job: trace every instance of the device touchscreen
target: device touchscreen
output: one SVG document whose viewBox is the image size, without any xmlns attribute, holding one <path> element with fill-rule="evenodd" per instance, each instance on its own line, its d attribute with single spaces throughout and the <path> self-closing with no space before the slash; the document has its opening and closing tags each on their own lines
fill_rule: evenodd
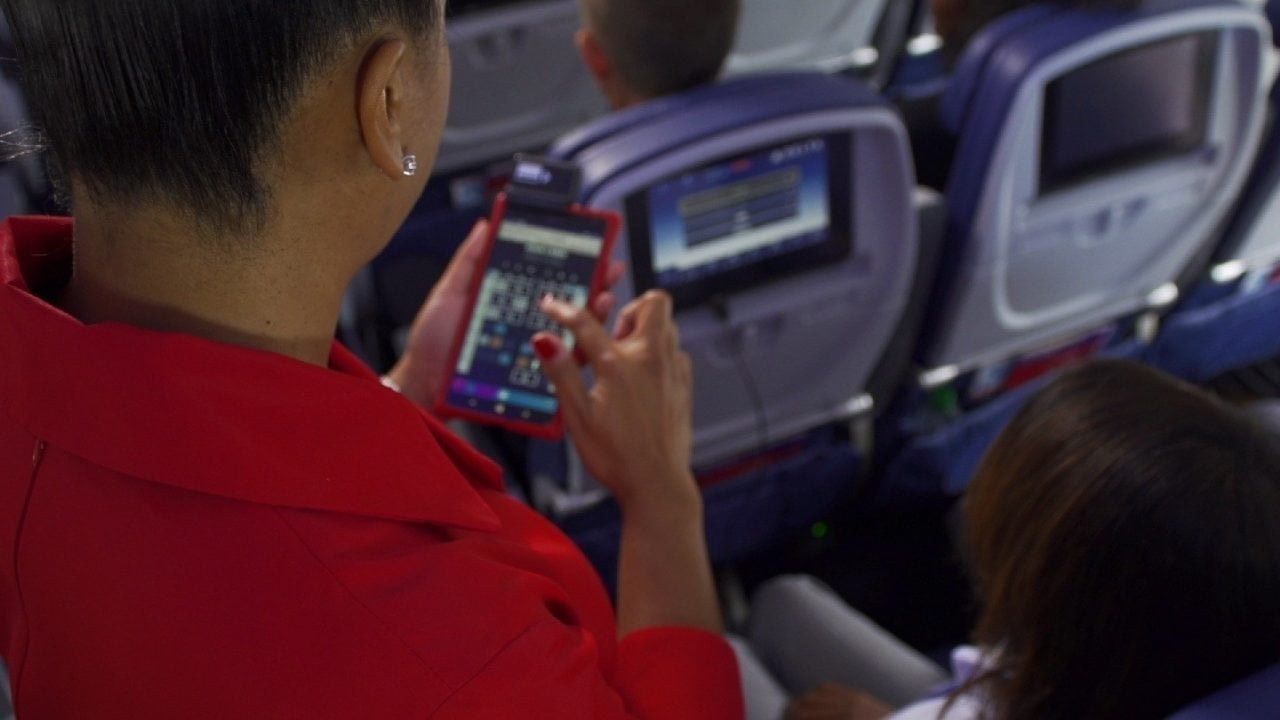
<svg viewBox="0 0 1280 720">
<path fill-rule="evenodd" d="M 535 334 L 541 331 L 557 332 L 572 349 L 573 338 L 553 323 L 539 308 L 541 299 L 549 294 L 583 307 L 598 287 L 598 267 L 612 230 L 608 217 L 582 212 L 568 213 L 504 203 L 470 318 L 457 351 L 453 375 L 443 399 L 447 411 L 472 419 L 510 426 L 537 434 L 558 434 L 558 401 L 531 344 Z"/>
</svg>

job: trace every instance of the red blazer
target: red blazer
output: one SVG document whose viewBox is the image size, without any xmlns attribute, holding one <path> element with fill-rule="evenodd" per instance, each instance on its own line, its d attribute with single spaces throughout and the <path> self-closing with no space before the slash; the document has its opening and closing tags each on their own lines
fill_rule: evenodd
<svg viewBox="0 0 1280 720">
<path fill-rule="evenodd" d="M 0 234 L 0 651 L 9 665 L 18 718 L 52 718 L 740 718 L 744 711 L 734 657 L 723 639 L 707 632 L 675 627 L 639 631 L 617 642 L 614 614 L 601 584 L 578 550 L 546 520 L 504 494 L 499 470 L 414 406 L 386 388 L 347 351 L 335 345 L 329 370 L 267 353 L 113 323 L 85 326 L 40 298 L 56 290 L 70 273 L 71 223 L 46 219 L 13 219 Z"/>
</svg>

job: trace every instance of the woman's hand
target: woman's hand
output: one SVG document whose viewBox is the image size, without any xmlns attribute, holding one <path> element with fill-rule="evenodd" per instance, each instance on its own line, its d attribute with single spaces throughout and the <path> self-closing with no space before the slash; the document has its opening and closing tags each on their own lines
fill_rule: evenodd
<svg viewBox="0 0 1280 720">
<path fill-rule="evenodd" d="M 422 407 L 429 409 L 448 376 L 448 356 L 461 324 L 465 322 L 472 284 L 477 273 L 484 271 L 480 266 L 489 232 L 489 222 L 480 220 L 454 256 L 446 270 L 431 292 L 413 325 L 405 353 L 388 375 L 398 385 L 405 396 Z M 610 261 L 605 280 L 605 291 L 595 299 L 592 310 L 596 318 L 605 319 L 611 313 L 616 301 L 610 290 L 623 275 L 625 268 L 620 261 Z"/>
<path fill-rule="evenodd" d="M 542 302 L 542 311 L 574 335 L 578 350 L 595 372 L 595 384 L 588 390 L 574 356 L 554 333 L 541 333 L 533 340 L 547 376 L 556 386 L 565 423 L 588 471 L 612 491 L 625 512 L 649 504 L 688 507 L 698 499 L 691 473 L 692 431 L 691 407 L 692 369 L 690 358 L 681 350 L 670 296 L 653 290 L 624 308 L 612 336 L 591 313 L 550 297 Z"/>
<path fill-rule="evenodd" d="M 824 684 L 806 695 L 793 701 L 788 708 L 785 716 L 785 720 L 881 720 L 893 714 L 893 708 L 883 703 L 866 693 L 835 684 Z"/>
<path fill-rule="evenodd" d="M 613 492 L 623 512 L 618 568 L 618 628 L 620 637 L 649 627 L 680 626 L 723 632 L 705 538 L 701 497 L 691 472 L 692 436 L 692 368 L 690 358 L 681 350 L 670 297 L 652 290 L 622 310 L 614 333 L 610 335 L 591 313 L 549 298 L 541 307 L 547 315 L 574 334 L 579 352 L 594 370 L 595 383 L 587 389 L 575 357 L 553 333 L 539 333 L 534 342 L 546 375 L 556 386 L 565 422 L 586 468 Z"/>
</svg>

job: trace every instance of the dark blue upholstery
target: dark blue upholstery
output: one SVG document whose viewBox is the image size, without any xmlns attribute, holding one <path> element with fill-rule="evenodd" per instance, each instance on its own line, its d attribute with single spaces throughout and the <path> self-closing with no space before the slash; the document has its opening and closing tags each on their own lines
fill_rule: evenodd
<svg viewBox="0 0 1280 720">
<path fill-rule="evenodd" d="M 943 124 L 960 138 L 948 188 L 948 237 L 943 252 L 944 258 L 934 293 L 935 321 L 938 305 L 954 278 L 947 275 L 947 268 L 955 268 L 986 178 L 1002 125 L 1020 85 L 1017 79 L 1025 75 L 1036 61 L 1123 19 L 1110 13 L 1088 16 L 1067 24 L 1056 22 L 1065 11 L 1060 5 L 1045 3 L 1030 6 L 997 19 L 974 37 L 961 56 L 940 107 Z M 1051 375 L 1003 394 L 979 408 L 925 432 L 914 432 L 916 422 L 910 417 L 889 418 L 886 435 L 907 437 L 884 471 L 880 484 L 894 498 L 962 494 L 992 442 L 1032 395 L 1050 381 Z M 907 390 L 915 399 L 904 402 L 910 416 L 921 412 L 924 403 L 917 390 Z M 1126 347 L 1119 356 L 1138 355 L 1138 349 Z M 999 78 L 999 82 L 989 82 L 988 72 Z"/>
<path fill-rule="evenodd" d="M 1218 375 L 1280 356 L 1280 288 L 1248 288 L 1239 280 L 1221 283 L 1204 276 L 1174 314 L 1166 320 L 1151 353 L 1152 362 L 1168 372 L 1193 381 L 1206 381 Z M 1273 211 L 1280 195 L 1280 82 L 1273 86 L 1270 96 L 1272 118 L 1252 172 L 1214 254 L 1214 263 L 1230 262 L 1238 258 L 1268 213 Z M 1273 28 L 1273 42 L 1280 45 L 1280 36 L 1275 33 L 1280 16 L 1280 0 L 1269 0 L 1265 10 Z"/>
<path fill-rule="evenodd" d="M 1258 153 L 1258 160 L 1228 227 L 1224 234 L 1224 239 L 1215 256 L 1220 261 L 1231 259 L 1255 222 L 1280 191 L 1280 117 L 1276 117 L 1280 109 L 1280 83 L 1276 83 L 1272 88 L 1270 99 L 1272 118 L 1264 143 Z M 1280 36 L 1277 32 L 1277 23 L 1280 19 L 1280 0 L 1272 0 L 1266 5 L 1267 15 L 1273 29 L 1272 42 L 1280 46 Z"/>
<path fill-rule="evenodd" d="M 557 157 L 576 161 L 584 170 L 583 197 L 589 201 L 598 181 L 648 160 L 657 154 L 695 145 L 705 139 L 738 128 L 798 114 L 863 107 L 881 107 L 885 102 L 864 86 L 839 77 L 813 73 L 782 73 L 738 79 L 692 91 L 677 99 L 659 101 L 634 108 L 618 118 L 608 117 L 590 124 L 554 145 L 553 151 Z"/>
<path fill-rule="evenodd" d="M 1273 28 L 1280 28 L 1280 3 L 1276 0 L 1268 0 L 1265 9 L 1266 14 Z M 1273 34 L 1273 42 L 1280 48 L 1280 35 Z"/>
<path fill-rule="evenodd" d="M 846 103 L 869 104 L 880 102 L 867 88 L 838 77 L 806 72 L 764 74 L 739 78 L 646 102 L 598 119 L 563 136 L 552 145 L 550 155 L 565 159 L 575 159 L 585 150 L 594 146 L 612 147 L 606 141 L 627 131 L 647 125 L 661 125 L 664 119 L 679 115 L 682 129 L 706 121 L 704 136 L 722 132 L 727 127 L 752 124 L 768 118 L 811 108 L 844 107 Z M 774 102 L 744 106 L 743 100 L 767 93 Z M 826 102 L 815 96 L 815 88 L 832 94 Z M 687 108 L 696 108 L 693 113 L 686 115 L 680 112 Z M 802 99 L 799 105 L 789 102 L 798 98 Z M 745 116 L 740 113 L 745 108 L 749 114 Z M 724 112 L 733 107 L 734 113 Z"/>
<path fill-rule="evenodd" d="M 994 50 L 1009 36 L 1055 15 L 1062 9 L 1050 4 L 1037 4 L 1003 16 L 990 24 L 967 45 L 952 74 L 950 83 L 940 109 L 943 122 L 953 134 L 960 134 L 975 94 Z"/>
<path fill-rule="evenodd" d="M 553 144 L 549 153 L 553 157 L 570 158 L 583 149 L 603 139 L 694 103 L 704 95 L 716 95 L 723 92 L 715 85 L 679 94 L 655 99 L 607 115 L 564 135 Z M 736 83 L 730 87 L 736 88 L 740 85 Z"/>
<path fill-rule="evenodd" d="M 971 226 L 1009 110 L 1022 86 L 1021 82 L 1040 61 L 1097 34 L 1139 22 L 1160 12 L 1084 11 L 1067 11 L 1054 4 L 1034 6 L 1013 14 L 1003 22 L 994 25 L 992 38 L 985 31 L 973 41 L 974 54 L 970 56 L 967 48 L 965 74 L 957 73 L 944 104 L 948 124 L 958 129 L 960 137 L 947 192 L 952 227 L 956 234 L 951 238 L 952 252 L 961 253 L 964 237 Z M 1080 131 L 1088 131 L 1088 123 L 1081 123 Z M 967 115 L 960 111 L 968 107 Z"/>
<path fill-rule="evenodd" d="M 1193 704 L 1189 707 L 1170 716 L 1168 720 L 1267 720 L 1280 717 L 1280 664 L 1270 667 Z"/>
<path fill-rule="evenodd" d="M 1049 1 L 1008 14 L 982 30 L 963 52 L 941 106 L 944 123 L 959 136 L 947 189 L 948 225 L 939 271 L 916 358 L 931 378 L 958 376 L 947 392 L 955 391 L 959 407 L 945 407 L 946 396 L 935 396 L 937 411 L 920 387 L 907 387 L 885 422 L 882 448 L 891 458 L 881 481 L 889 496 L 962 493 L 987 447 L 1037 386 L 1034 382 L 985 400 L 971 399 L 964 390 L 980 369 L 999 373 L 1021 358 L 1039 356 L 1059 344 L 1089 337 L 1107 327 L 1123 328 L 1106 353 L 1141 359 L 1147 349 L 1128 337 L 1134 316 L 1148 308 L 1147 294 L 1173 279 L 1196 252 L 1210 244 L 1233 191 L 1254 156 L 1260 114 L 1253 86 L 1258 77 L 1258 23 L 1233 0 L 1187 0 L 1174 3 L 1147 3 L 1137 9 L 1079 8 Z M 1206 190 L 1180 212 L 1197 217 L 1193 224 L 1163 223 L 1169 216 L 1149 212 L 1139 224 L 1089 244 L 1088 222 L 1104 207 L 1112 219 L 1123 213 L 1115 186 L 1124 173 L 1154 172 L 1153 167 L 1127 167 L 1055 193 L 1037 186 L 1039 145 L 1028 132 L 1041 127 L 1040 104 L 1025 103 L 1057 78 L 1118 52 L 1170 36 L 1176 26 L 1179 33 L 1224 28 L 1222 36 L 1242 59 L 1229 74 L 1244 102 L 1222 101 L 1232 93 L 1216 93 L 1210 106 L 1230 114 L 1232 133 L 1221 146 L 1230 150 L 1214 155 L 1216 181 L 1199 183 Z M 1050 248 L 1142 247 L 1142 262 L 1135 253 L 1091 285 L 1072 281 L 1088 268 L 1045 264 L 1035 232 L 1047 233 Z M 1081 117 L 1072 127 L 1073 141 L 1085 146 L 1098 124 Z M 1117 267 L 1137 271 L 1146 262 L 1146 271 L 1108 284 Z M 1127 117 L 1142 117 L 1150 107 L 1114 105 Z M 1029 310 L 1018 309 L 1010 287 L 1022 287 Z M 1063 289 L 1038 295 L 1024 288 L 1051 287 L 1061 281 Z M 1240 34 L 1211 17 L 1230 16 Z M 1160 206 L 1165 196 L 1150 195 L 1151 207 Z M 1100 262 L 1104 256 L 1082 253 L 1078 257 Z"/>
<path fill-rule="evenodd" d="M 885 470 L 882 477 L 882 485 L 895 501 L 911 498 L 930 498 L 938 495 L 957 496 L 963 494 L 990 445 L 1032 395 L 1049 381 L 1050 377 L 1046 376 L 1007 393 L 967 415 L 961 420 L 949 423 L 935 430 L 911 438 Z"/>
<path fill-rule="evenodd" d="M 883 486 L 890 489 L 894 498 L 935 496 L 939 493 L 950 496 L 959 496 L 965 491 L 988 448 L 1029 399 L 1052 380 L 1055 374 L 1049 374 L 1008 392 L 934 431 L 921 434 L 910 439 L 895 459 L 886 469 L 882 480 Z M 1100 353 L 1104 357 L 1137 360 L 1142 358 L 1146 350 L 1142 344 L 1128 340 Z"/>
<path fill-rule="evenodd" d="M 947 122 L 960 131 L 947 185 L 948 233 L 942 265 L 917 359 L 928 368 L 956 364 L 965 370 L 1043 348 L 1057 339 L 1080 334 L 1147 307 L 1149 294 L 1204 257 L 1204 253 L 1255 155 L 1261 116 L 1254 85 L 1261 74 L 1260 18 L 1232 0 L 1194 0 L 1137 9 L 1073 8 L 1057 3 L 1040 4 L 1009 15 L 978 35 L 966 51 L 943 104 Z M 1201 189 L 1180 194 L 1137 184 L 1130 193 L 1115 186 L 1121 176 L 1139 179 L 1162 161 L 1158 158 L 1114 169 L 1058 191 L 1040 187 L 1033 127 L 1051 127 L 1035 101 L 1065 69 L 1083 69 L 1111 54 L 1169 36 L 1175 26 L 1184 32 L 1217 30 L 1234 51 L 1221 54 L 1233 92 L 1216 93 L 1210 98 L 1212 117 L 1223 119 L 1200 155 L 1185 153 L 1177 159 L 1170 178 L 1186 185 L 1199 172 Z M 1054 264 L 1037 264 L 1033 256 L 1068 259 L 1073 244 L 1080 262 L 1118 260 L 1095 276 Z M 1071 126 L 1072 147 L 1089 147 L 1091 132 L 1104 144 L 1113 124 L 1081 120 Z M 1107 115 L 1135 126 L 1148 124 L 1149 106 L 1108 104 Z M 1178 208 L 1177 223 L 1155 207 Z M 1113 244 L 1121 233 L 1134 242 Z"/>
<path fill-rule="evenodd" d="M 888 285 L 900 290 L 904 308 L 916 243 L 911 211 L 911 174 L 905 134 L 886 101 L 859 81 L 818 72 L 791 72 L 738 78 L 632 108 L 589 124 L 554 143 L 552 154 L 583 168 L 582 202 L 595 206 L 619 208 L 625 199 L 665 178 L 764 147 L 836 132 L 853 140 L 855 202 L 879 206 L 858 216 L 856 254 L 800 275 L 741 289 L 725 302 L 739 304 L 719 321 L 703 306 L 684 308 L 677 319 L 696 369 L 695 455 L 698 470 L 753 462 L 756 451 L 805 439 L 802 452 L 711 486 L 706 493 L 707 530 L 713 562 L 733 561 L 777 543 L 816 519 L 860 486 L 861 453 L 828 423 L 846 422 L 826 417 L 865 386 L 848 355 L 881 353 L 900 311 L 885 307 Z M 599 504 L 590 478 L 558 449 L 535 446 L 529 462 L 536 503 L 550 507 L 567 533 L 579 543 L 608 578 L 613 572 L 618 540 L 617 509 L 609 501 Z M 833 346 L 831 356 L 812 350 L 823 342 L 776 344 L 820 359 L 826 377 L 796 379 L 797 367 L 777 359 L 788 356 L 769 339 L 748 350 L 761 409 L 753 410 L 738 371 L 709 372 L 724 340 L 745 329 L 772 328 L 825 328 L 836 322 L 823 337 Z M 835 295 L 834 310 L 817 319 L 813 306 L 794 308 L 782 294 L 787 283 L 804 284 L 824 300 Z M 841 299 L 860 290 L 861 307 L 880 308 L 873 330 Z M 826 406 L 787 412 L 817 394 Z M 878 266 L 875 273 L 856 268 L 857 252 Z M 624 232 L 617 251 L 625 258 L 632 238 Z M 618 288 L 624 303 L 633 289 L 629 277 Z M 848 343 L 846 333 L 865 332 L 861 346 Z M 747 430 L 722 431 L 745 417 Z M 876 193 L 869 177 L 883 181 Z"/>
<path fill-rule="evenodd" d="M 1258 162 L 1253 171 L 1247 186 L 1224 234 L 1224 239 L 1214 256 L 1219 261 L 1231 260 L 1240 249 L 1255 224 L 1275 200 L 1276 193 L 1280 191 L 1280 123 L 1273 121 L 1269 134 L 1258 154 Z M 1274 113 L 1280 105 L 1280 83 L 1273 90 L 1271 103 Z"/>
<path fill-rule="evenodd" d="M 1222 300 L 1199 307 L 1182 310 L 1167 319 L 1159 337 L 1148 354 L 1150 363 L 1170 373 L 1195 382 L 1208 381 L 1221 374 L 1280 356 L 1280 283 L 1251 292 L 1234 294 Z"/>
<path fill-rule="evenodd" d="M 859 453 L 846 445 L 833 442 L 829 434 L 819 433 L 809 438 L 809 445 L 803 452 L 766 469 L 749 473 L 710 487 L 704 491 L 707 542 L 711 561 L 717 565 L 738 561 L 768 548 L 781 538 L 790 537 L 819 519 L 829 517 L 828 513 L 858 490 L 862 473 L 862 459 Z M 560 523 L 563 530 L 580 546 L 610 587 L 615 586 L 621 525 L 618 505 L 610 500 L 581 513 L 570 516 Z"/>
<path fill-rule="evenodd" d="M 34 157 L 10 157 L 22 153 L 21 140 L 27 121 L 17 84 L 0 73 L 0 218 L 29 211 L 39 189 L 35 169 Z"/>
</svg>

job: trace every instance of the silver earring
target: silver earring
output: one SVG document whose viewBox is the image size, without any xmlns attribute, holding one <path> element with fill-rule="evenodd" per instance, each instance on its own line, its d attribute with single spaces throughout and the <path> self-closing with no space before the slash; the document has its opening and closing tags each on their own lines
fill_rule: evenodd
<svg viewBox="0 0 1280 720">
<path fill-rule="evenodd" d="M 407 177 L 412 177 L 416 175 L 419 169 L 417 155 L 409 154 L 403 157 L 402 166 L 403 164 L 403 175 Z"/>
</svg>

